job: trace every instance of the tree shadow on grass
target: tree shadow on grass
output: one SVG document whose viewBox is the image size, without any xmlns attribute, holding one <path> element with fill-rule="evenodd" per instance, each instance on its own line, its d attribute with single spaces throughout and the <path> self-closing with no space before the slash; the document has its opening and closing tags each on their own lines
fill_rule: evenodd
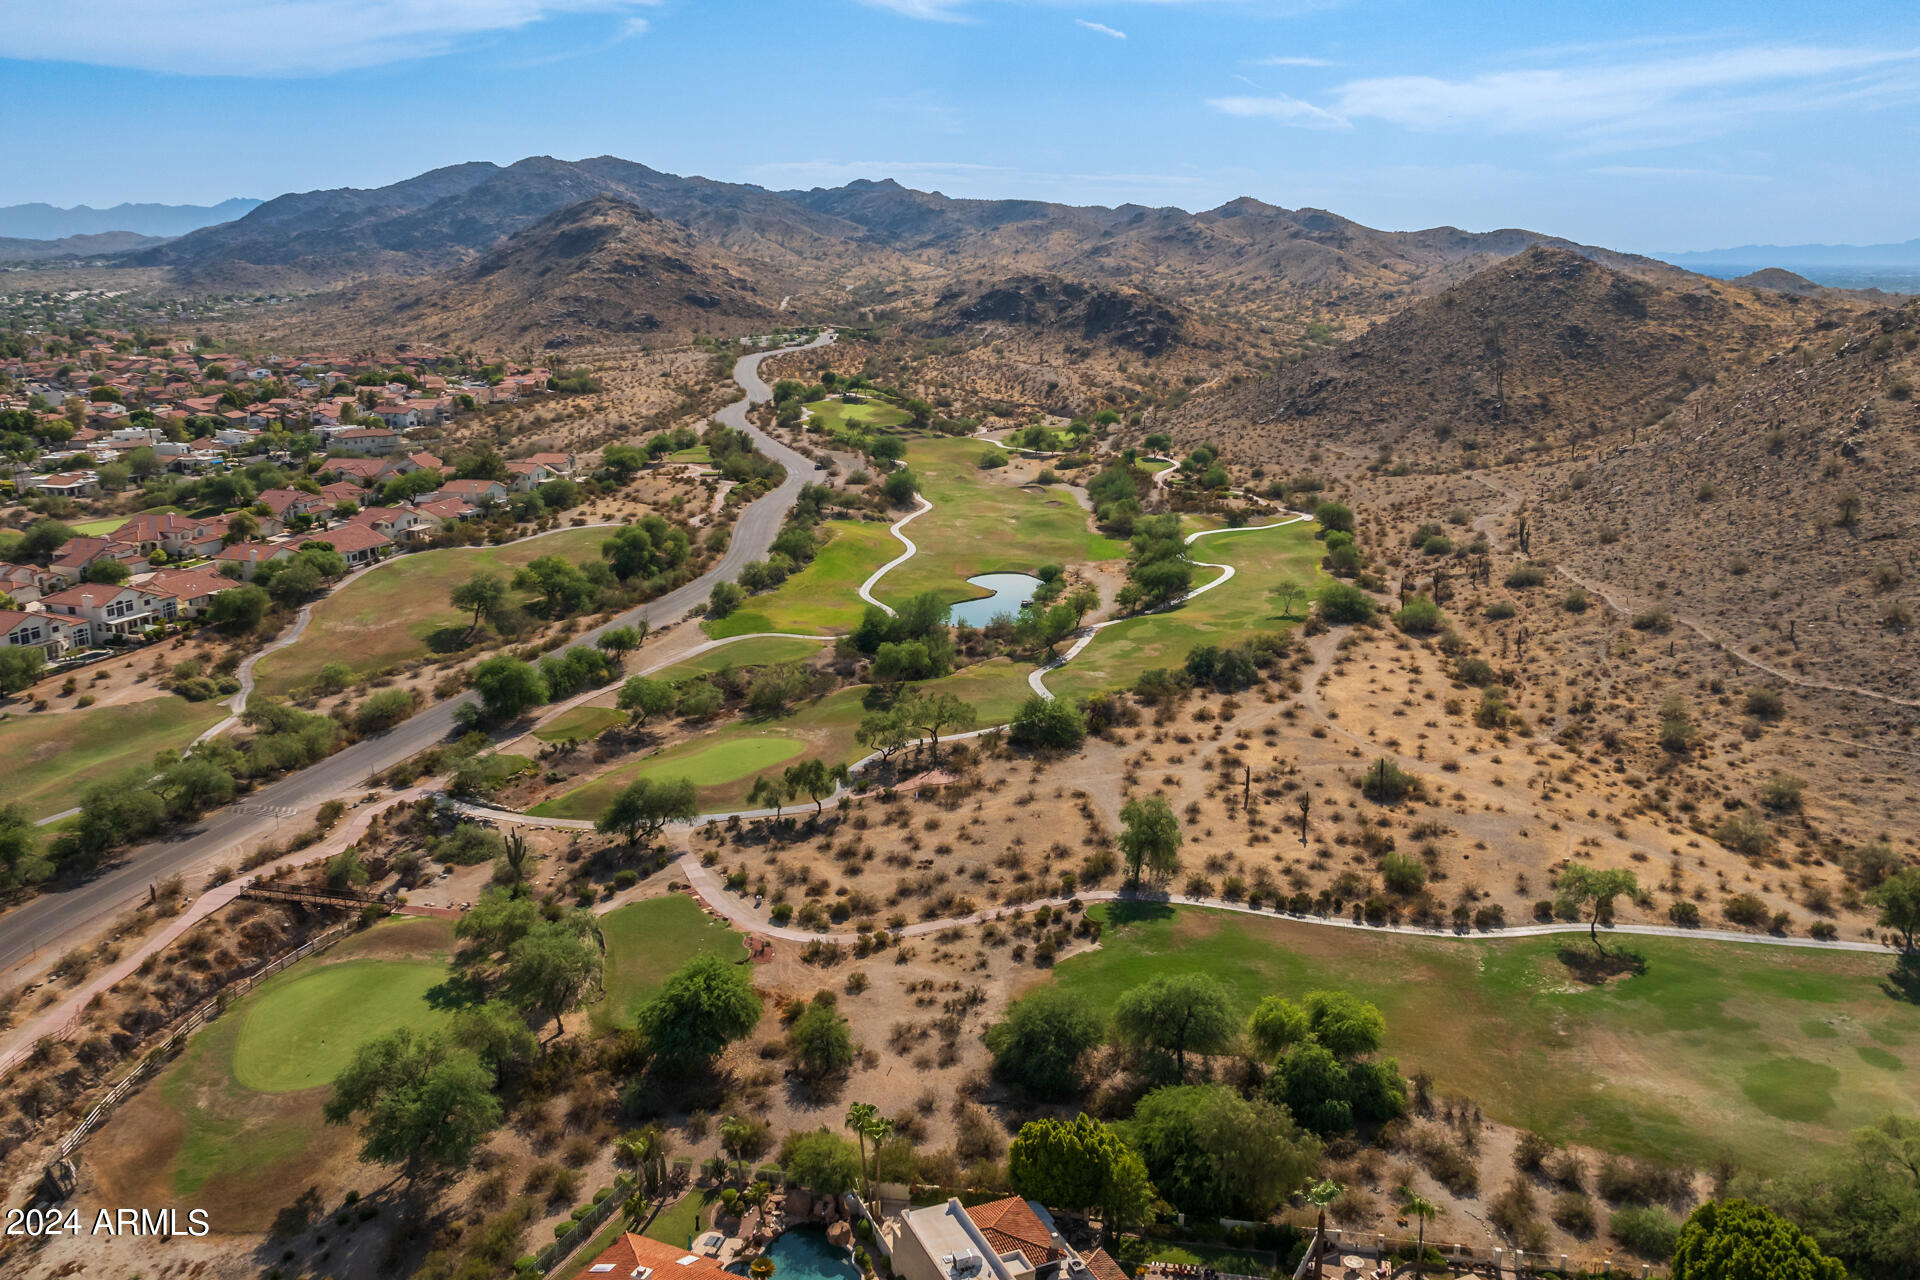
<svg viewBox="0 0 1920 1280">
<path fill-rule="evenodd" d="M 437 628 L 427 635 L 426 640 L 427 647 L 434 653 L 444 655 L 463 652 L 471 646 L 472 640 L 464 623 Z"/>
<path fill-rule="evenodd" d="M 1166 901 L 1135 897 L 1112 901 L 1106 904 L 1107 920 L 1110 925 L 1116 926 L 1157 922 L 1171 919 L 1174 914 L 1174 907 Z"/>
<path fill-rule="evenodd" d="M 1920 952 L 1907 952 L 1900 956 L 1882 983 L 1882 989 L 1890 998 L 1912 1004 L 1920 1004 Z"/>
<path fill-rule="evenodd" d="M 480 1004 L 484 999 L 484 989 L 482 983 L 474 976 L 456 973 L 430 988 L 425 994 L 426 1003 L 433 1009 L 445 1011 L 458 1011 Z"/>
<path fill-rule="evenodd" d="M 1569 944 L 1560 947 L 1558 957 L 1570 977 L 1585 984 L 1596 986 L 1603 985 L 1618 978 L 1640 976 L 1647 971 L 1648 963 L 1641 953 L 1626 949 L 1597 952 L 1593 949 Z"/>
</svg>

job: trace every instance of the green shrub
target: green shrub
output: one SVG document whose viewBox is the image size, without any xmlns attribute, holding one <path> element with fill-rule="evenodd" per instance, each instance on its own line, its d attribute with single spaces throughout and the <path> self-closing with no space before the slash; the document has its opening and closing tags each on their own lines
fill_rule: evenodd
<svg viewBox="0 0 1920 1280">
<path fill-rule="evenodd" d="M 1680 1224 L 1670 1213 L 1654 1207 L 1629 1207 L 1614 1212 L 1609 1222 L 1610 1235 L 1639 1257 L 1663 1262 L 1672 1258 L 1678 1239 Z"/>
<path fill-rule="evenodd" d="M 1346 625 L 1365 623 L 1373 618 L 1376 608 L 1373 598 L 1360 588 L 1347 582 L 1328 582 L 1318 592 L 1316 598 L 1321 619 L 1329 624 Z"/>
<path fill-rule="evenodd" d="M 1395 892 L 1408 895 L 1419 892 L 1426 884 L 1428 872 L 1424 862 L 1415 857 L 1390 852 L 1383 860 L 1381 866 L 1383 879 L 1387 888 Z"/>
<path fill-rule="evenodd" d="M 1434 601 L 1424 596 L 1415 596 L 1404 604 L 1393 616 L 1394 623 L 1405 633 L 1417 635 L 1429 635 L 1440 629 L 1444 623 L 1442 612 Z"/>
<path fill-rule="evenodd" d="M 1381 804 L 1399 803 L 1418 787 L 1418 779 L 1383 756 L 1363 775 L 1360 785 L 1361 792 L 1368 799 Z"/>
</svg>

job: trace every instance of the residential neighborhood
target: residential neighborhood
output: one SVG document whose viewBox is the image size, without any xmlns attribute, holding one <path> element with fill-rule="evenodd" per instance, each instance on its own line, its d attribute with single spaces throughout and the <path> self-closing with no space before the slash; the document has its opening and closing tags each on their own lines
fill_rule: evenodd
<svg viewBox="0 0 1920 1280">
<path fill-rule="evenodd" d="M 550 451 L 507 461 L 496 479 L 457 479 L 427 440 L 458 415 L 547 393 L 551 370 L 498 364 L 460 371 L 463 362 L 407 351 L 383 355 L 320 353 L 242 360 L 185 342 L 109 332 L 88 343 L 49 340 L 26 356 L 0 362 L 0 432 L 12 501 L 0 509 L 0 533 L 52 516 L 79 526 L 45 556 L 0 560 L 0 597 L 6 645 L 37 647 L 52 661 L 91 649 L 135 643 L 169 624 L 198 617 L 221 591 L 253 581 L 263 564 L 288 560 L 310 545 L 332 550 L 355 570 L 400 550 L 430 545 L 445 532 L 553 479 L 573 477 L 577 459 Z M 190 513 L 173 504 L 135 511 L 117 524 L 89 513 L 181 485 L 204 501 Z M 254 491 L 241 473 L 262 463 L 291 480 Z"/>
</svg>

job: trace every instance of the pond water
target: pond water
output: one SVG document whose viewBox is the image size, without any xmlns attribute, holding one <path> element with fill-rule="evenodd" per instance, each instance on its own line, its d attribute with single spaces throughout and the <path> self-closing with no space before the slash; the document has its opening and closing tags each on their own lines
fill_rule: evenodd
<svg viewBox="0 0 1920 1280">
<path fill-rule="evenodd" d="M 824 1230 L 816 1227 L 789 1228 L 772 1241 L 766 1251 L 775 1263 L 775 1280 L 860 1280 L 860 1273 L 846 1250 L 830 1245 Z M 748 1273 L 746 1262 L 736 1262 L 727 1269 L 743 1275 Z"/>
<path fill-rule="evenodd" d="M 952 605 L 951 618 L 954 625 L 983 626 L 1001 614 L 1017 615 L 1022 605 L 1043 585 L 1040 579 L 1020 573 L 990 573 L 967 579 L 970 585 L 987 590 L 991 594 Z"/>
</svg>

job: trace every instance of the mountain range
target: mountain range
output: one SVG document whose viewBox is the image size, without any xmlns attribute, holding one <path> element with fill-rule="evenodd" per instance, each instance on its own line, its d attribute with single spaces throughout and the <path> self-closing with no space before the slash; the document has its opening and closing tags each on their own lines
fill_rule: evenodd
<svg viewBox="0 0 1920 1280">
<path fill-rule="evenodd" d="M 232 198 L 210 206 L 125 203 L 101 210 L 84 205 L 62 208 L 40 202 L 0 207 L 0 238 L 46 241 L 116 232 L 146 237 L 170 237 L 240 218 L 262 203 L 258 199 Z"/>
<path fill-rule="evenodd" d="M 1611 267 L 1656 278 L 1679 274 L 1665 264 L 1522 229 L 1473 233 L 1447 227 L 1411 232 L 1378 231 L 1319 209 L 1290 210 L 1243 198 L 1198 214 L 1174 208 L 1074 206 L 1039 201 L 957 199 L 884 181 L 792 192 L 671 174 L 610 156 L 570 162 L 535 156 L 504 167 L 481 161 L 451 166 L 380 188 L 323 190 L 279 196 L 232 222 L 205 228 L 125 257 L 129 265 L 168 268 L 184 287 L 322 290 L 369 278 L 430 275 L 460 267 L 544 218 L 594 197 L 613 196 L 683 228 L 769 295 L 816 293 L 844 302 L 850 289 L 938 287 L 959 272 L 1047 273 L 1124 283 L 1182 300 L 1207 299 L 1253 316 L 1321 302 L 1354 313 L 1385 314 L 1405 299 L 1430 294 L 1536 243 L 1572 250 Z"/>
<path fill-rule="evenodd" d="M 1903 242 L 1863 245 L 1813 243 L 1792 245 L 1752 245 L 1657 255 L 1664 261 L 1692 270 L 1725 267 L 1745 267 L 1770 266 L 1792 268 L 1827 266 L 1852 267 L 1874 266 L 1920 268 L 1920 237 Z"/>
</svg>

